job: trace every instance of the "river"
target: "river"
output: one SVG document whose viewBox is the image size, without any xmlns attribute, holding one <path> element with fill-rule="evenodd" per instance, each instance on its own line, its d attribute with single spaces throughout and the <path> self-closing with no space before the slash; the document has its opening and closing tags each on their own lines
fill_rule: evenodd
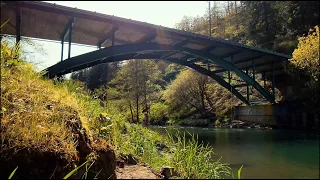
<svg viewBox="0 0 320 180">
<path fill-rule="evenodd" d="M 167 130 L 172 135 L 177 130 L 181 132 L 187 131 L 198 136 L 199 142 L 207 143 L 213 147 L 215 153 L 214 158 L 216 160 L 222 156 L 222 162 L 230 164 L 230 166 L 234 172 L 243 164 L 242 178 L 295 178 L 315 178 L 319 179 L 319 134 L 315 133 L 309 133 L 285 130 L 269 130 L 247 129 L 223 129 L 205 128 L 183 127 L 167 127 L 153 126 L 149 128 L 165 135 Z"/>
</svg>

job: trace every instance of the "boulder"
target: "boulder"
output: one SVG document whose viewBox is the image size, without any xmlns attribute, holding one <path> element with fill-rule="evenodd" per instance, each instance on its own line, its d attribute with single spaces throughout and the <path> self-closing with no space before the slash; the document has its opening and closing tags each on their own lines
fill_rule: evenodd
<svg viewBox="0 0 320 180">
<path fill-rule="evenodd" d="M 162 167 L 160 170 L 160 174 L 164 176 L 164 179 L 169 179 L 169 178 L 174 176 L 178 176 L 178 172 L 173 169 L 175 168 L 171 167 L 165 166 L 167 167 Z"/>
<path fill-rule="evenodd" d="M 124 162 L 123 160 L 118 160 L 117 162 L 117 166 L 120 168 L 124 168 L 125 163 Z"/>
</svg>

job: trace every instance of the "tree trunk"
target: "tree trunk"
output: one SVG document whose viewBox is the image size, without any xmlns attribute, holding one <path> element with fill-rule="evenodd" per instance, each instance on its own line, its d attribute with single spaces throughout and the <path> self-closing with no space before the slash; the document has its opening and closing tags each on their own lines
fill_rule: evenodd
<svg viewBox="0 0 320 180">
<path fill-rule="evenodd" d="M 138 124 L 139 120 L 139 99 L 138 84 L 138 62 L 139 61 L 135 60 L 135 73 L 136 83 L 135 81 L 136 85 L 136 89 L 135 91 L 136 97 L 136 120 Z"/>
<path fill-rule="evenodd" d="M 129 101 L 129 105 L 131 114 L 131 121 L 134 122 L 134 117 L 132 108 L 131 101 Z"/>
<path fill-rule="evenodd" d="M 239 27 L 238 20 L 237 8 L 237 4 L 236 1 L 234 1 L 235 5 L 235 15 L 236 25 L 236 29 L 240 28 Z"/>
<path fill-rule="evenodd" d="M 230 8 L 229 1 L 227 1 L 227 15 L 231 14 L 230 13 Z"/>
<path fill-rule="evenodd" d="M 269 40 L 270 35 L 269 37 L 270 34 L 269 29 L 268 25 L 269 27 L 268 17 L 267 19 L 267 14 L 266 1 L 263 1 L 264 16 L 265 25 L 265 29 L 267 37 L 266 42 L 270 41 Z"/>
<path fill-rule="evenodd" d="M 145 104 L 145 112 L 144 123 L 147 128 L 148 125 L 148 113 L 149 111 L 147 101 L 147 87 L 146 78 L 145 80 L 144 92 Z"/>
<path fill-rule="evenodd" d="M 211 110 L 212 109 L 214 108 L 214 107 L 212 102 L 207 92 L 208 91 L 204 91 L 204 93 L 206 100 L 207 100 Z"/>
</svg>

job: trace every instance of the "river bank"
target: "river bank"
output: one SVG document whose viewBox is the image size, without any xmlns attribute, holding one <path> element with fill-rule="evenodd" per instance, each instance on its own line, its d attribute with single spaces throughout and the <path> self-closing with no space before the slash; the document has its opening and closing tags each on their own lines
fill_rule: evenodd
<svg viewBox="0 0 320 180">
<path fill-rule="evenodd" d="M 260 124 L 253 122 L 248 121 L 232 120 L 227 120 L 222 122 L 220 121 L 214 121 L 211 119 L 180 119 L 182 120 L 177 120 L 173 122 L 171 121 L 161 121 L 157 123 L 153 123 L 149 125 L 169 126 L 172 125 L 176 125 L 186 127 L 194 127 L 213 128 L 233 129 L 263 129 L 261 130 L 268 129 L 276 129 L 277 127 L 272 126 L 264 124 Z"/>
</svg>

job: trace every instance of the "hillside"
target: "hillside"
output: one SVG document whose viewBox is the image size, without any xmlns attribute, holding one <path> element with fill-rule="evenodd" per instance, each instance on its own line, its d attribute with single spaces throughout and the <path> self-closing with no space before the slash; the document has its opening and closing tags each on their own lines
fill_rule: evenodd
<svg viewBox="0 0 320 180">
<path fill-rule="evenodd" d="M 55 81 L 56 86 L 49 80 L 42 79 L 40 73 L 36 73 L 32 65 L 24 62 L 23 56 L 20 48 L 10 46 L 8 42 L 1 42 L 1 141 L 0 166 L 1 170 L 0 177 L 7 178 L 12 171 L 18 166 L 15 177 L 20 178 L 24 177 L 35 178 L 62 178 L 74 168 L 85 162 L 89 165 L 93 162 L 97 162 L 90 169 L 87 175 L 92 178 L 96 175 L 95 171 L 103 170 L 98 177 L 105 178 L 115 176 L 115 153 L 105 140 L 98 139 L 93 137 L 93 130 L 96 114 L 89 114 L 85 102 L 75 96 L 75 94 L 70 92 L 65 84 Z M 81 169 L 71 177 L 75 178 L 83 174 L 85 169 Z"/>
</svg>

